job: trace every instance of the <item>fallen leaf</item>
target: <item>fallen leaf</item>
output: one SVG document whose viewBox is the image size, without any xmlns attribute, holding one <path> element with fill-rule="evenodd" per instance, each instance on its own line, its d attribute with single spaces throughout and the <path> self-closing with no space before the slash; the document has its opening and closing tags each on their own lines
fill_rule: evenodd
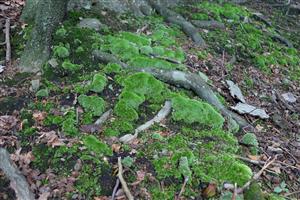
<svg viewBox="0 0 300 200">
<path fill-rule="evenodd" d="M 261 156 L 255 155 L 247 155 L 249 159 L 253 160 L 258 161 L 260 160 Z"/>
<path fill-rule="evenodd" d="M 204 189 L 202 193 L 205 198 L 210 198 L 216 195 L 217 191 L 217 184 L 215 183 L 209 183 L 208 187 Z"/>
<path fill-rule="evenodd" d="M 18 128 L 17 125 L 18 120 L 15 116 L 7 115 L 3 115 L 5 116 L 0 116 L 0 133 L 5 134 L 13 132 L 13 130 Z"/>
<path fill-rule="evenodd" d="M 42 135 L 38 138 L 38 142 L 42 143 L 46 143 L 49 146 L 53 147 L 60 146 L 64 146 L 65 144 L 63 139 L 59 138 L 55 131 L 52 131 L 48 132 L 43 132 L 39 133 Z"/>
<path fill-rule="evenodd" d="M 47 200 L 50 195 L 50 192 L 44 192 L 46 193 L 42 193 L 39 197 L 38 200 Z"/>
<path fill-rule="evenodd" d="M 121 145 L 119 144 L 112 144 L 112 148 L 113 152 L 119 153 L 118 152 L 120 151 Z"/>
</svg>

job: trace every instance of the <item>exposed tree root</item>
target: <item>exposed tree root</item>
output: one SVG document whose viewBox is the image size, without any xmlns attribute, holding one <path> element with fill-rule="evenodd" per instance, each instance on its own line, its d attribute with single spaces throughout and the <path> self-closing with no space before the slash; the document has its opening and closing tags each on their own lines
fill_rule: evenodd
<svg viewBox="0 0 300 200">
<path fill-rule="evenodd" d="M 124 191 L 124 192 L 129 200 L 133 200 L 134 198 L 129 189 L 125 180 L 123 176 L 123 168 L 121 160 L 121 157 L 118 157 L 118 169 L 119 167 L 118 173 L 118 177 L 119 179 L 121 184 Z"/>
<path fill-rule="evenodd" d="M 108 120 L 112 113 L 112 109 L 110 109 L 103 114 L 102 115 L 99 119 L 98 118 L 94 124 L 100 126 L 105 122 Z"/>
<path fill-rule="evenodd" d="M 204 20 L 192 20 L 192 22 L 195 26 L 199 28 L 210 29 L 225 29 L 225 25 L 223 23 L 213 20 L 208 20 L 210 21 Z"/>
<path fill-rule="evenodd" d="M 25 178 L 21 173 L 14 165 L 10 158 L 10 156 L 6 149 L 0 148 L 0 168 L 8 178 L 9 178 L 11 187 L 13 188 L 16 194 L 18 200 L 34 200 L 34 196 L 32 192 L 31 193 L 30 188 Z"/>
<path fill-rule="evenodd" d="M 124 135 L 124 136 L 120 138 L 120 141 L 124 143 L 129 143 L 136 138 L 137 138 L 139 133 L 146 130 L 151 127 L 154 123 L 158 123 L 162 121 L 164 119 L 170 114 L 171 110 L 171 103 L 170 101 L 166 101 L 164 107 L 159 111 L 155 117 L 144 124 L 140 126 L 136 129 L 135 128 L 135 133 L 134 135 L 130 134 Z"/>
<path fill-rule="evenodd" d="M 280 42 L 290 48 L 293 48 L 293 45 L 289 40 L 278 34 L 273 34 L 271 37 L 275 40 L 279 41 Z"/>
<path fill-rule="evenodd" d="M 154 0 L 148 0 L 148 1 L 152 8 L 156 10 L 160 15 L 162 15 L 167 22 L 175 24 L 180 26 L 184 33 L 190 37 L 191 37 L 195 44 L 201 46 L 201 47 L 205 47 L 206 45 L 206 43 L 198 32 L 197 28 L 183 17 L 177 13 L 171 10 L 161 6 L 153 1 Z"/>
<path fill-rule="evenodd" d="M 111 62 L 120 64 L 123 68 L 135 71 L 140 71 L 147 72 L 153 75 L 160 80 L 167 83 L 185 88 L 185 89 L 189 89 L 195 92 L 198 96 L 212 105 L 222 113 L 222 115 L 229 119 L 233 119 L 239 124 L 241 128 L 247 128 L 254 129 L 247 121 L 237 114 L 227 109 L 219 100 L 213 91 L 210 87 L 199 75 L 187 72 L 177 71 L 176 70 L 172 71 L 164 70 L 149 68 L 131 68 L 124 63 L 119 61 L 118 59 L 111 54 L 100 52 L 102 51 L 94 51 L 93 55 L 95 59 L 101 62 L 107 63 Z"/>
<path fill-rule="evenodd" d="M 5 36 L 6 52 L 6 57 L 5 61 L 6 63 L 6 67 L 9 67 L 11 64 L 11 50 L 10 35 L 10 19 L 8 19 L 10 18 L 6 19 L 5 28 Z"/>
</svg>

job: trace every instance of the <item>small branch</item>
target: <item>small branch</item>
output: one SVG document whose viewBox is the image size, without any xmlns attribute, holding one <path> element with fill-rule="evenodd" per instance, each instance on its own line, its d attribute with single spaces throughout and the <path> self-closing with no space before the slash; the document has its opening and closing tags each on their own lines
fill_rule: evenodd
<svg viewBox="0 0 300 200">
<path fill-rule="evenodd" d="M 126 195 L 129 200 L 134 200 L 134 198 L 131 193 L 128 187 L 126 182 L 123 177 L 123 168 L 121 160 L 121 157 L 118 157 L 118 169 L 119 167 L 118 173 L 118 177 L 124 191 Z"/>
<path fill-rule="evenodd" d="M 108 120 L 112 113 L 112 109 L 110 109 L 103 114 L 102 115 L 99 119 L 98 118 L 94 124 L 100 126 L 105 122 Z"/>
<path fill-rule="evenodd" d="M 184 182 L 181 188 L 180 192 L 177 197 L 176 200 L 180 200 L 181 197 L 185 190 L 186 185 L 189 180 L 189 177 L 185 177 L 184 180 Z"/>
<path fill-rule="evenodd" d="M 277 158 L 277 156 L 275 156 L 272 160 L 266 163 L 259 172 L 255 174 L 251 180 L 249 180 L 246 184 L 245 183 L 243 187 L 238 189 L 237 192 L 239 193 L 243 193 L 243 191 L 249 187 L 251 183 L 259 179 L 259 178 L 266 169 L 273 163 L 274 163 Z"/>
<path fill-rule="evenodd" d="M 164 119 L 170 114 L 172 105 L 170 101 L 166 101 L 164 106 L 157 114 L 154 118 L 148 121 L 144 124 L 140 126 L 136 129 L 135 128 L 135 133 L 134 135 L 130 134 L 124 135 L 124 136 L 120 138 L 120 141 L 124 143 L 130 143 L 133 139 L 137 138 L 139 133 L 146 130 L 152 126 L 153 124 L 161 122 Z"/>
<path fill-rule="evenodd" d="M 28 200 L 34 200 L 34 196 L 32 192 L 31 193 L 30 188 L 25 178 L 18 169 L 14 165 L 11 159 L 9 154 L 6 149 L 0 148 L 0 168 L 8 178 L 9 178 L 11 187 L 13 188 L 16 194 L 17 199 Z"/>
<path fill-rule="evenodd" d="M 114 200 L 115 198 L 115 196 L 117 192 L 117 190 L 119 186 L 120 182 L 119 178 L 117 178 L 116 184 L 115 184 L 112 195 L 111 200 Z"/>
<path fill-rule="evenodd" d="M 11 51 L 10 36 L 10 19 L 8 18 L 6 19 L 5 28 L 5 35 L 6 51 L 6 67 L 12 66 L 11 65 Z"/>
</svg>

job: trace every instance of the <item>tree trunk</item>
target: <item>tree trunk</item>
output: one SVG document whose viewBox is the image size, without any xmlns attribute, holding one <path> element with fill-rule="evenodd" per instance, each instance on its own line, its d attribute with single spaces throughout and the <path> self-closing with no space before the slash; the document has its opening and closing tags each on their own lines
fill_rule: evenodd
<svg viewBox="0 0 300 200">
<path fill-rule="evenodd" d="M 68 0 L 29 0 L 26 5 L 22 14 L 22 19 L 26 22 L 30 21 L 34 21 L 34 27 L 32 31 L 31 36 L 21 57 L 19 65 L 21 71 L 26 72 L 37 72 L 41 70 L 42 65 L 46 62 L 49 57 L 52 38 L 52 34 L 56 28 L 63 19 L 66 11 Z"/>
</svg>

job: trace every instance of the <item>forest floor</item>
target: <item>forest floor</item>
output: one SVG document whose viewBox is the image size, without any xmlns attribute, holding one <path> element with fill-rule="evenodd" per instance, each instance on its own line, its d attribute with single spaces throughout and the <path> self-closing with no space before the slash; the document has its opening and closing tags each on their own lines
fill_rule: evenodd
<svg viewBox="0 0 300 200">
<path fill-rule="evenodd" d="M 279 7 L 260 1 L 239 5 L 205 2 L 173 9 L 189 20 L 214 20 L 222 27 L 199 28 L 199 32 L 206 42 L 206 47 L 199 47 L 176 26 L 165 22 L 162 17 L 156 14 L 142 18 L 137 18 L 129 14 L 120 15 L 104 10 L 98 14 L 91 11 L 71 11 L 53 36 L 54 41 L 51 58 L 43 69 L 43 74 L 19 73 L 16 65 L 30 33 L 31 25 L 22 24 L 18 21 L 23 4 L 21 0 L 0 2 L 1 16 L 11 18 L 12 65 L 0 73 L 0 146 L 8 150 L 14 162 L 25 177 L 37 199 L 111 199 L 126 199 L 124 188 L 118 183 L 119 157 L 124 170 L 123 175 L 133 196 L 137 199 L 289 199 L 300 199 L 300 52 L 300 16 L 287 13 L 284 7 Z M 240 115 L 256 129 L 249 132 L 245 129 L 240 131 L 214 108 L 191 91 L 160 81 L 150 74 L 122 68 L 119 62 L 100 63 L 93 54 L 96 50 L 114 55 L 120 61 L 133 68 L 151 68 L 198 73 L 211 87 L 220 101 L 229 108 L 242 101 L 266 111 L 270 118 L 264 119 L 248 114 Z M 128 143 L 120 142 L 122 136 L 134 133 L 139 126 L 154 118 L 170 102 L 172 111 Z M 4 173 L 0 170 L 0 199 L 15 199 L 16 195 Z M 78 23 L 87 17 L 100 20 L 99 30 L 78 27 Z M 244 98 L 232 97 L 227 80 L 233 81 L 240 89 Z M 231 186 L 242 187 L 250 181 L 250 188 L 237 195 Z M 253 179 L 267 162 L 276 159 L 257 179 Z M 5 58 L 4 44 L 0 49 L 1 58 Z M 279 40 L 274 35 L 287 39 Z M 101 118 L 101 124 L 94 123 Z M 293 45 L 288 47 L 287 41 Z"/>
</svg>

